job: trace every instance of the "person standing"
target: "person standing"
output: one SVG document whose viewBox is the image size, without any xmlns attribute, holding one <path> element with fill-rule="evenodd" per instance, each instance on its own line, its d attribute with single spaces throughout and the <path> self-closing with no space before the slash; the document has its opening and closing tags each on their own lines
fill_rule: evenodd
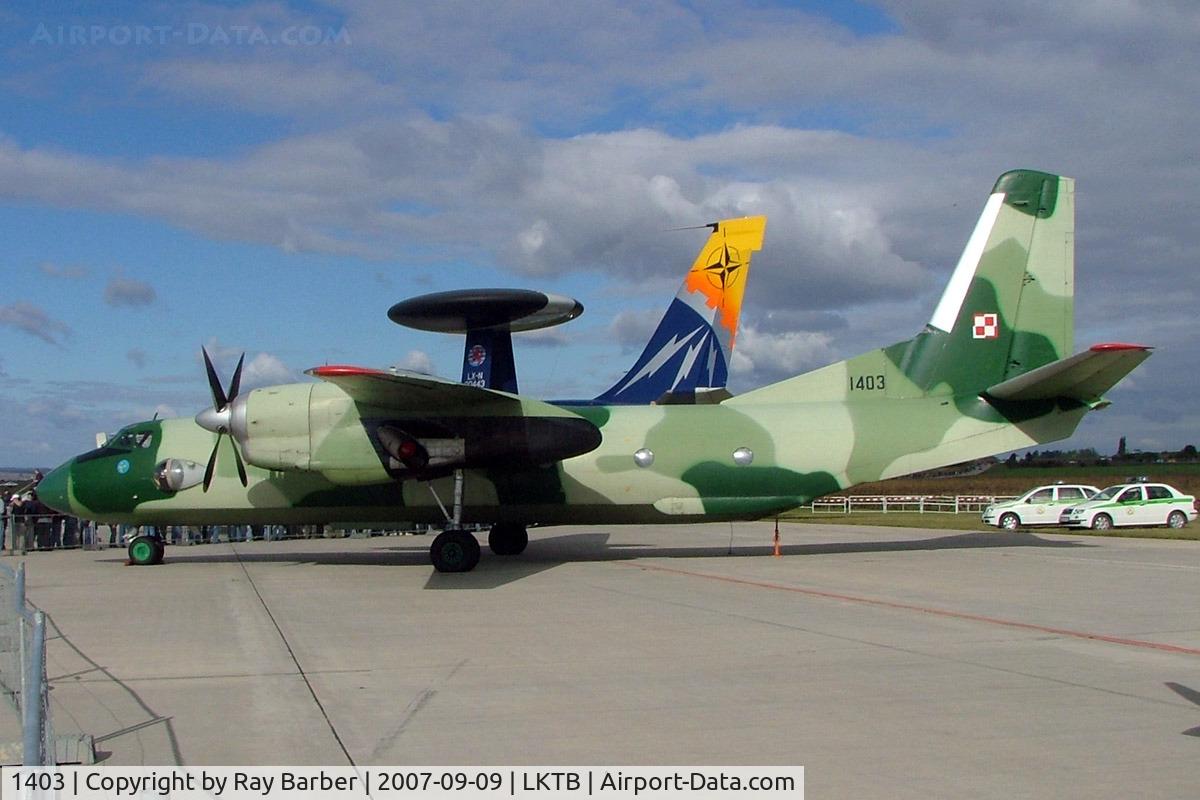
<svg viewBox="0 0 1200 800">
<path fill-rule="evenodd" d="M 4 550 L 5 541 L 9 537 L 12 527 L 12 508 L 13 502 L 18 496 L 16 493 L 6 498 L 0 508 L 0 551 Z"/>
<path fill-rule="evenodd" d="M 24 495 L 18 494 L 13 497 L 11 510 L 12 532 L 11 550 L 16 552 L 18 548 L 25 553 L 29 548 L 30 521 L 28 516 L 31 509 Z"/>
</svg>

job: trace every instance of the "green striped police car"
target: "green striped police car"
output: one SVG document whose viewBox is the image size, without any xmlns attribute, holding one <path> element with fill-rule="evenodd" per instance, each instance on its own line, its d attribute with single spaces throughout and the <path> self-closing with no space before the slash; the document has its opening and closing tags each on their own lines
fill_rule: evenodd
<svg viewBox="0 0 1200 800">
<path fill-rule="evenodd" d="M 991 504 L 985 508 L 980 517 L 984 524 L 1010 530 L 1037 525 L 1057 525 L 1064 508 L 1091 498 L 1100 491 L 1094 485 L 1060 484 L 1036 487 L 1016 498 Z"/>
<path fill-rule="evenodd" d="M 1165 525 L 1172 528 L 1181 528 L 1197 517 L 1195 498 L 1184 494 L 1166 484 L 1135 481 L 1109 487 L 1087 501 L 1064 508 L 1059 523 L 1069 527 L 1086 527 L 1098 530 L 1106 530 L 1118 526 L 1134 526 L 1141 527 Z"/>
</svg>

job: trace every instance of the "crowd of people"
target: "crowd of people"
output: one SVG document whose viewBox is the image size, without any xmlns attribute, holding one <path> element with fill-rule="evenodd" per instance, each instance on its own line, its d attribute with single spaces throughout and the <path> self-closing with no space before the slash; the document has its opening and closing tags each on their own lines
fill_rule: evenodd
<svg viewBox="0 0 1200 800">
<path fill-rule="evenodd" d="M 332 531 L 321 525 L 249 525 L 149 526 L 103 525 L 56 512 L 37 499 L 36 484 L 41 475 L 36 475 L 33 482 L 11 493 L 0 506 L 0 551 L 19 552 L 100 546 L 123 547 L 131 536 L 138 532 L 159 536 L 167 544 L 185 545 L 206 543 L 263 541 L 348 535 L 347 531 Z"/>
<path fill-rule="evenodd" d="M 98 525 L 91 521 L 59 513 L 42 503 L 37 497 L 37 484 L 43 476 L 38 470 L 30 482 L 13 490 L 7 497 L 0 496 L 0 551 L 17 552 L 100 546 L 122 547 L 134 536 L 140 533 L 159 536 L 166 544 L 186 545 L 226 541 L 231 542 L 268 541 L 286 539 L 336 537 L 361 533 L 376 534 L 380 531 L 353 531 L 330 528 L 324 525 L 178 525 L 160 526 Z M 426 533 L 432 526 L 413 526 L 407 528 L 404 533 Z M 400 530 L 390 530 L 385 533 L 399 534 Z"/>
<path fill-rule="evenodd" d="M 34 481 L 25 487 L 12 492 L 0 508 L 0 550 L 32 550 L 82 546 L 87 538 L 89 544 L 94 535 L 94 527 L 88 522 L 72 516 L 60 514 L 42 503 L 37 496 L 36 484 L 41 478 L 40 473 L 35 473 Z"/>
</svg>

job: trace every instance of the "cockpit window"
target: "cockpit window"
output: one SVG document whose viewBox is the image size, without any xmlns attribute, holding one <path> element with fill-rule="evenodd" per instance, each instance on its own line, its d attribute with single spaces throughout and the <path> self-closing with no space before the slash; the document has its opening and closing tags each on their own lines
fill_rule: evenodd
<svg viewBox="0 0 1200 800">
<path fill-rule="evenodd" d="M 151 448 L 154 442 L 154 430 L 124 430 L 116 434 L 100 447 L 76 457 L 75 462 L 82 463 L 115 455 L 126 454 L 138 448 Z"/>
<path fill-rule="evenodd" d="M 118 435 L 115 439 L 109 443 L 109 446 L 126 449 L 147 448 L 151 447 L 153 440 L 153 433 L 146 431 L 127 431 Z"/>
</svg>

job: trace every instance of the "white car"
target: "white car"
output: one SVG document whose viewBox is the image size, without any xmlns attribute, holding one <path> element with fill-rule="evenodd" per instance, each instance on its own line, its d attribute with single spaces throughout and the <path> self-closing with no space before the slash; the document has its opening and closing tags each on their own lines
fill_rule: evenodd
<svg viewBox="0 0 1200 800">
<path fill-rule="evenodd" d="M 1182 493 L 1170 486 L 1158 483 L 1132 482 L 1109 487 L 1089 500 L 1064 509 L 1060 519 L 1061 523 L 1070 527 L 1087 527 L 1099 530 L 1107 530 L 1117 526 L 1152 526 L 1165 525 L 1172 528 L 1181 528 L 1197 517 L 1194 497 Z"/>
<path fill-rule="evenodd" d="M 1088 499 L 1099 492 L 1098 488 L 1088 485 L 1056 484 L 1032 489 L 1016 499 L 991 504 L 983 512 L 981 518 L 984 524 L 1009 530 L 1036 525 L 1058 525 L 1063 508 Z"/>
</svg>

